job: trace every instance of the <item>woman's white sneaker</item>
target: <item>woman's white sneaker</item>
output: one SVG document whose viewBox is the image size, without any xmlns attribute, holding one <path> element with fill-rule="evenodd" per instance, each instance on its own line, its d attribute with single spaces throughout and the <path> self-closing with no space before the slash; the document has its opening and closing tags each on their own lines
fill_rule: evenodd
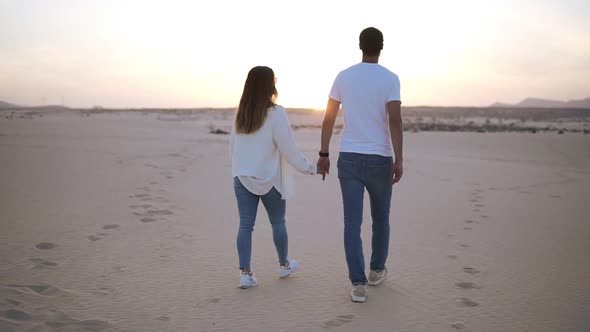
<svg viewBox="0 0 590 332">
<path fill-rule="evenodd" d="M 294 260 L 288 260 L 288 266 L 280 266 L 279 275 L 280 278 L 286 278 L 297 271 L 299 267 L 298 261 Z"/>
<path fill-rule="evenodd" d="M 256 278 L 254 274 L 250 272 L 251 273 L 243 273 L 242 271 L 240 279 L 240 288 L 245 289 L 258 286 L 258 283 Z"/>
</svg>

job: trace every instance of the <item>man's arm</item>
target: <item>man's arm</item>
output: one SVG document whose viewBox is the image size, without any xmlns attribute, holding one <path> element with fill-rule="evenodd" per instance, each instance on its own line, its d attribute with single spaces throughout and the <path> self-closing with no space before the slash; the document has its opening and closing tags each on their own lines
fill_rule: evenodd
<svg viewBox="0 0 590 332">
<path fill-rule="evenodd" d="M 340 106 L 340 102 L 334 99 L 330 98 L 328 101 L 324 118 L 322 125 L 321 138 L 321 145 L 320 152 L 329 153 L 329 146 L 333 131 L 336 119 Z M 318 161 L 318 173 L 322 174 L 325 179 L 325 175 L 329 173 L 330 162 L 328 157 L 320 157 Z"/>
<path fill-rule="evenodd" d="M 397 183 L 401 179 L 403 172 L 403 133 L 401 111 L 401 101 L 391 101 L 387 103 L 387 108 L 389 119 L 389 126 L 392 144 L 394 149 L 395 161 L 392 171 L 392 184 Z"/>
</svg>

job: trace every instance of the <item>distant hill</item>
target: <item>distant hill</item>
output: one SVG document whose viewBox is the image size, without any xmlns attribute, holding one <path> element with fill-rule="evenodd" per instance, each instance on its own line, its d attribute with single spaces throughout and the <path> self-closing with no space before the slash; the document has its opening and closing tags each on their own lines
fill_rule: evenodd
<svg viewBox="0 0 590 332">
<path fill-rule="evenodd" d="M 0 100 L 0 109 L 4 109 L 13 108 L 19 107 L 19 106 L 5 102 Z"/>
<path fill-rule="evenodd" d="M 4 101 L 0 101 L 0 110 L 26 110 L 45 111 L 49 111 L 66 110 L 70 108 L 66 106 L 57 105 L 53 105 L 31 106 L 25 106 L 12 104 Z"/>
<path fill-rule="evenodd" d="M 590 109 L 590 98 L 575 100 L 564 101 L 543 99 L 537 98 L 527 98 L 518 103 L 514 104 L 501 103 L 497 102 L 489 106 L 498 108 L 507 107 L 530 108 L 573 108 Z"/>
<path fill-rule="evenodd" d="M 509 107 L 513 107 L 513 105 L 505 103 L 497 102 L 494 103 L 489 106 L 490 107 L 496 108 Z"/>
<path fill-rule="evenodd" d="M 45 105 L 41 106 L 27 107 L 28 109 L 41 111 L 44 110 L 53 111 L 62 110 L 66 110 L 70 109 L 70 108 L 66 106 L 56 105 Z"/>
</svg>

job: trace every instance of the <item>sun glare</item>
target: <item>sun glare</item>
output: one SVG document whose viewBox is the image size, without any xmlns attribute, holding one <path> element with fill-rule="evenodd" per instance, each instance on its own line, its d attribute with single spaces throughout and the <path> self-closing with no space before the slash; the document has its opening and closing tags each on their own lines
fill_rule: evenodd
<svg viewBox="0 0 590 332">
<path fill-rule="evenodd" d="M 331 85 L 338 72 L 361 61 L 361 53 L 358 47 L 358 35 L 363 28 L 375 26 L 384 32 L 385 42 L 379 62 L 400 76 L 403 105 L 486 105 L 498 100 L 512 101 L 533 95 L 563 99 L 586 95 L 587 87 L 589 47 L 584 43 L 589 22 L 570 12 L 576 6 L 530 0 L 519 2 L 478 0 L 430 1 L 373 0 L 361 7 L 334 0 L 321 1 L 301 0 L 295 4 L 267 0 L 239 1 L 212 1 L 205 6 L 195 1 L 105 1 L 90 4 L 74 1 L 65 6 L 41 2 L 6 2 L 15 14 L 0 18 L 0 31 L 7 31 L 8 40 L 0 44 L 0 92 L 23 104 L 63 100 L 70 106 L 89 107 L 97 104 L 116 107 L 230 107 L 237 106 L 247 72 L 256 65 L 271 66 L 278 78 L 279 103 L 285 107 L 324 110 Z M 338 19 L 329 19 L 326 13 L 334 13 Z M 93 82 L 91 89 L 80 82 Z M 548 72 L 553 78 L 540 80 Z"/>
</svg>

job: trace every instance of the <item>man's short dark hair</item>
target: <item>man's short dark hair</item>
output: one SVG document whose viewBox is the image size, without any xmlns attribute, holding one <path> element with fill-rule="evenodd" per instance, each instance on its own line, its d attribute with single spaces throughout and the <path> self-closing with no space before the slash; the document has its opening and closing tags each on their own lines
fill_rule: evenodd
<svg viewBox="0 0 590 332">
<path fill-rule="evenodd" d="M 373 27 L 365 28 L 360 34 L 359 39 L 359 46 L 362 51 L 364 55 L 372 56 L 376 56 L 380 54 L 380 52 L 383 48 L 383 34 L 377 29 Z"/>
</svg>

